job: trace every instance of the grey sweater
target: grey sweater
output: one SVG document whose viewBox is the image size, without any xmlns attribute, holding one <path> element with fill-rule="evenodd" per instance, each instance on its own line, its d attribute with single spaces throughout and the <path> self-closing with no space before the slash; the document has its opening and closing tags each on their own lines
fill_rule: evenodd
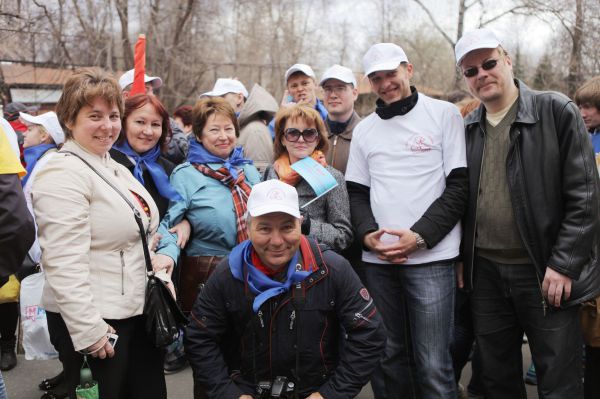
<svg viewBox="0 0 600 399">
<path fill-rule="evenodd" d="M 311 223 L 310 232 L 310 236 L 314 237 L 319 243 L 323 243 L 339 253 L 349 247 L 353 238 L 353 234 L 350 219 L 350 210 L 349 199 L 344 178 L 342 173 L 330 166 L 326 166 L 327 171 L 336 179 L 339 185 L 320 198 L 313 202 L 304 209 L 310 218 Z M 300 207 L 315 198 L 315 193 L 306 181 L 302 180 L 296 186 L 299 197 Z M 278 177 L 274 169 L 270 166 L 267 172 L 266 179 L 277 179 Z"/>
</svg>

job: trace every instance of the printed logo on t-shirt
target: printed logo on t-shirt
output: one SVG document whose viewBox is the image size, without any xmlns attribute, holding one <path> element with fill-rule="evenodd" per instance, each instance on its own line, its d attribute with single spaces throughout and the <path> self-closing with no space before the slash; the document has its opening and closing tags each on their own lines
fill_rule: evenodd
<svg viewBox="0 0 600 399">
<path fill-rule="evenodd" d="M 420 134 L 416 134 L 411 136 L 407 143 L 407 147 L 411 152 L 416 153 L 422 153 L 427 152 L 431 150 L 433 146 L 433 138 L 430 136 L 425 136 Z"/>
</svg>

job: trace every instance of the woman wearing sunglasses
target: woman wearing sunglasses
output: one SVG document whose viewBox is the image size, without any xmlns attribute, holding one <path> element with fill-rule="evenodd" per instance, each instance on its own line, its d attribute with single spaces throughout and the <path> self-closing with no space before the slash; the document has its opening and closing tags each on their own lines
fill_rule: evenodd
<svg viewBox="0 0 600 399">
<path fill-rule="evenodd" d="M 344 178 L 341 172 L 326 164 L 325 155 L 329 146 L 326 129 L 319 113 L 313 109 L 303 105 L 282 108 L 277 114 L 275 120 L 274 164 L 265 171 L 265 179 L 277 179 L 296 187 L 304 220 L 302 226 L 302 233 L 316 238 L 319 242 L 327 245 L 339 253 L 348 248 L 352 241 L 353 234 L 350 219 L 350 211 L 348 195 Z M 338 184 L 335 188 L 315 200 L 316 195 L 311 186 L 290 166 L 307 157 L 311 157 L 320 164 L 334 177 Z"/>
</svg>

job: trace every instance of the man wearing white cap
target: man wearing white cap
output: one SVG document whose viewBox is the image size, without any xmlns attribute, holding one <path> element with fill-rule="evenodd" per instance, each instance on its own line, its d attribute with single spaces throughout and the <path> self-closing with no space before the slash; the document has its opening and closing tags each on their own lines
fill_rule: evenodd
<svg viewBox="0 0 600 399">
<path fill-rule="evenodd" d="M 119 79 L 119 84 L 121 88 L 124 100 L 128 97 L 131 90 L 134 79 L 134 68 L 124 73 Z M 144 75 L 144 80 L 147 94 L 152 95 L 154 94 L 154 90 L 160 88 L 162 85 L 162 80 L 160 77 L 156 77 Z"/>
<path fill-rule="evenodd" d="M 469 198 L 463 242 L 464 284 L 471 290 L 475 333 L 481 356 L 483 384 L 486 398 L 505 398 L 526 397 L 522 377 L 521 339 L 524 331 L 528 338 L 537 375 L 539 398 L 582 398 L 581 375 L 582 340 L 579 323 L 579 304 L 600 294 L 600 270 L 597 265 L 599 222 L 598 217 L 598 176 L 591 144 L 577 106 L 561 93 L 532 91 L 521 81 L 513 78 L 512 60 L 494 33 L 487 28 L 467 32 L 455 46 L 456 59 L 471 93 L 483 103 L 465 119 L 469 171 Z"/>
<path fill-rule="evenodd" d="M 327 155 L 327 164 L 337 169 L 343 173 L 345 172 L 348 159 L 353 129 L 359 123 L 361 119 L 358 114 L 354 111 L 354 103 L 358 97 L 358 92 L 356 79 L 353 72 L 348 68 L 336 64 L 326 70 L 321 79 L 320 84 L 324 92 L 324 103 L 328 113 L 325 123 L 329 133 L 329 139 L 330 145 Z"/>
<path fill-rule="evenodd" d="M 313 70 L 309 65 L 303 64 L 294 64 L 285 72 L 284 79 L 286 86 L 281 104 L 281 106 L 292 106 L 300 103 L 314 108 L 321 116 L 325 122 L 328 112 L 322 102 L 317 98 L 316 91 L 317 86 L 316 81 L 316 76 Z M 273 138 L 275 137 L 274 126 L 274 120 L 268 125 Z"/>
<path fill-rule="evenodd" d="M 201 94 L 200 98 L 204 96 L 213 97 L 223 97 L 232 107 L 237 115 L 239 115 L 248 97 L 248 92 L 243 84 L 238 79 L 219 78 L 211 91 Z"/>
<path fill-rule="evenodd" d="M 301 234 L 301 220 L 297 189 L 278 180 L 270 180 L 254 186 L 247 203 L 247 224 L 249 239 L 235 247 L 212 274 L 195 303 L 185 338 L 186 353 L 194 371 L 194 383 L 204 388 L 209 398 L 232 398 L 239 399 L 286 397 L 317 399 L 353 398 L 358 394 L 375 367 L 384 344 L 382 325 L 371 297 L 345 259 Z"/>
<path fill-rule="evenodd" d="M 365 267 L 366 282 L 383 317 L 388 339 L 380 369 L 371 382 L 377 398 L 456 398 L 456 391 L 450 349 L 455 290 L 455 262 L 458 256 L 461 233 L 460 221 L 466 206 L 468 180 L 466 167 L 464 129 L 461 115 L 452 104 L 425 96 L 410 85 L 413 69 L 401 47 L 391 43 L 379 43 L 369 49 L 363 59 L 364 70 L 378 99 L 376 111 L 361 121 L 355 128 L 345 177 L 349 191 L 353 225 L 364 248 L 362 256 Z"/>
</svg>

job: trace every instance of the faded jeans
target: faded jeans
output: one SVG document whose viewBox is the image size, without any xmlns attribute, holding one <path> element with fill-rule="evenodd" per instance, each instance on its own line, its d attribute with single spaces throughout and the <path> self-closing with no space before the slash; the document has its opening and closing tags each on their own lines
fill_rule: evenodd
<svg viewBox="0 0 600 399">
<path fill-rule="evenodd" d="M 1 371 L 0 373 L 0 399 L 8 399 L 6 389 Z"/>
<path fill-rule="evenodd" d="M 365 263 L 366 284 L 383 319 L 387 335 L 386 349 L 379 368 L 375 372 L 372 379 L 372 385 L 376 399 L 413 398 L 432 399 L 456 398 L 457 394 L 450 349 L 454 320 L 455 280 L 454 262 L 448 261 L 425 265 L 384 265 Z"/>
</svg>

